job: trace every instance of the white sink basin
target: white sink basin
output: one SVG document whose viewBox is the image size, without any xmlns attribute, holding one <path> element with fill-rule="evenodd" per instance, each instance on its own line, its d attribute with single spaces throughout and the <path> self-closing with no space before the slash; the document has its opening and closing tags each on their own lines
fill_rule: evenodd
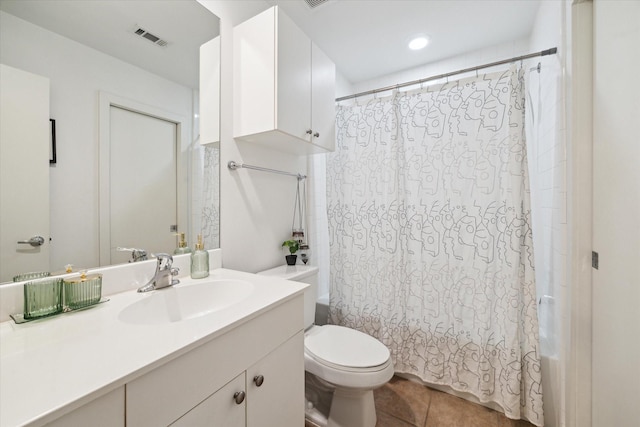
<svg viewBox="0 0 640 427">
<path fill-rule="evenodd" d="M 194 283 L 179 284 L 174 286 L 152 291 L 142 299 L 124 308 L 119 315 L 119 319 L 125 323 L 147 325 L 177 322 L 195 318 L 224 309 L 240 302 L 250 296 L 253 291 L 253 284 L 242 280 L 214 280 L 201 281 Z"/>
</svg>

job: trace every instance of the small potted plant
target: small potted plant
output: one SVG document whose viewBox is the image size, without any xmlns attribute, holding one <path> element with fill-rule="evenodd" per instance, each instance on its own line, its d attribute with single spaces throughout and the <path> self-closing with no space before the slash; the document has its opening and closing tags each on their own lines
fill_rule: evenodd
<svg viewBox="0 0 640 427">
<path fill-rule="evenodd" d="M 285 256 L 287 264 L 288 265 L 295 265 L 297 260 L 297 255 L 295 254 L 298 250 L 299 249 L 299 245 L 297 241 L 293 240 L 287 240 L 282 243 L 282 247 L 288 247 L 289 253 L 290 254 Z"/>
</svg>

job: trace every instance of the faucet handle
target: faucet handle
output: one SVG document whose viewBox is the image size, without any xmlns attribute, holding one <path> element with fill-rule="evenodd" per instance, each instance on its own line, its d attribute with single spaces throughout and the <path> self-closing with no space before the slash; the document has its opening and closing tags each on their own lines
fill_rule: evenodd
<svg viewBox="0 0 640 427">
<path fill-rule="evenodd" d="M 158 262 L 157 266 L 158 270 L 164 270 L 171 269 L 173 258 L 170 254 L 166 253 L 159 253 L 155 254 L 152 254 L 152 256 L 156 257 Z"/>
<path fill-rule="evenodd" d="M 172 267 L 170 270 L 170 275 L 173 277 L 177 276 L 179 273 L 179 268 L 175 267 Z M 171 278 L 171 285 L 175 285 L 180 283 L 180 280 Z"/>
</svg>

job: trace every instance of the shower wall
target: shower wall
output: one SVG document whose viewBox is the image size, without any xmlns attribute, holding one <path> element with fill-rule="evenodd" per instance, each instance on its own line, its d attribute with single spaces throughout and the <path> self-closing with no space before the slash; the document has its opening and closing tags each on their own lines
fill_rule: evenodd
<svg viewBox="0 0 640 427">
<path fill-rule="evenodd" d="M 567 34 L 564 2 L 542 2 L 530 39 L 529 51 L 543 50 L 553 46 L 558 47 L 559 54 L 529 61 L 525 64 L 529 70 L 541 63 L 541 72 L 533 71 L 528 72 L 527 136 L 529 151 L 529 167 L 531 180 L 532 212 L 537 290 L 543 376 L 543 395 L 546 427 L 564 426 L 565 412 L 566 367 L 569 318 L 567 267 L 568 257 L 567 234 L 567 185 L 566 181 L 567 161 L 566 152 L 567 130 L 565 112 L 564 68 L 566 55 L 565 42 Z"/>
</svg>

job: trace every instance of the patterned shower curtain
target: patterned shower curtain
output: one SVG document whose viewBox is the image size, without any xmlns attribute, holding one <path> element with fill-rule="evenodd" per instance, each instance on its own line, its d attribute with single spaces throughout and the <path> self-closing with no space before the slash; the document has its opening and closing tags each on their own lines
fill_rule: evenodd
<svg viewBox="0 0 640 427">
<path fill-rule="evenodd" d="M 526 419 L 539 426 L 543 423 L 540 362 L 524 122 L 524 82 L 522 70 L 513 69 L 500 73 L 494 73 L 409 92 L 399 92 L 387 98 L 337 108 L 337 149 L 327 157 L 327 202 L 330 250 L 330 322 L 354 328 L 376 337 L 390 349 L 396 372 L 414 374 L 429 383 L 444 385 L 475 395 L 480 401 L 499 404 L 509 418 Z"/>
</svg>

